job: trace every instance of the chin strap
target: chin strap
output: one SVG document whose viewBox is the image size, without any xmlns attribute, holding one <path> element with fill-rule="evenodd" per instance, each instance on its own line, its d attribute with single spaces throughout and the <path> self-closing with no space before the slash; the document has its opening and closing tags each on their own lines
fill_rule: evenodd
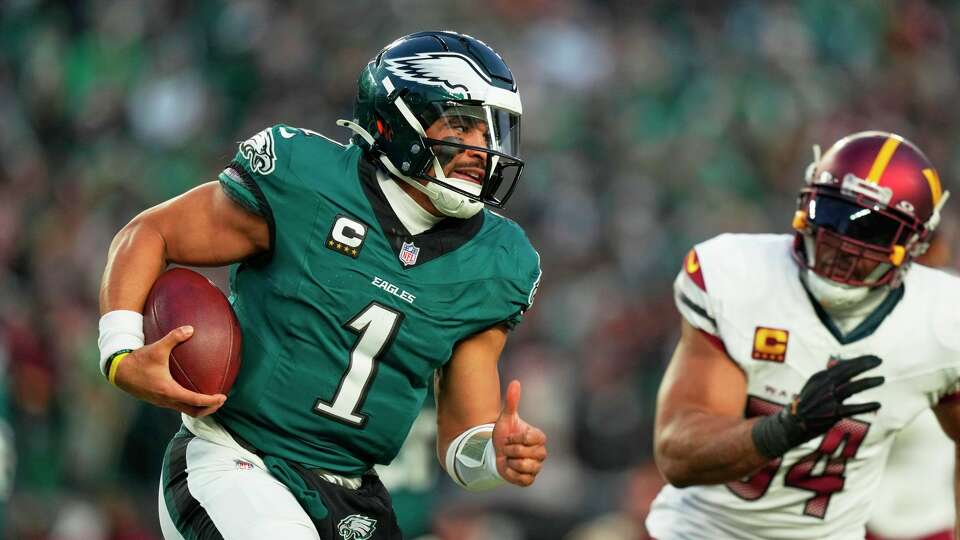
<svg viewBox="0 0 960 540">
<path fill-rule="evenodd" d="M 482 203 L 471 200 L 464 196 L 430 182 L 425 185 L 419 181 L 402 173 L 382 151 L 379 155 L 379 161 L 391 175 L 402 180 L 427 196 L 439 212 L 447 216 L 462 219 L 467 219 L 478 213 L 483 207 Z M 376 147 L 376 142 L 372 135 L 361 126 L 351 121 L 341 119 L 337 120 L 336 124 L 351 130 L 372 148 Z M 439 171 L 438 178 L 448 181 L 452 180 L 445 177 L 435 157 L 433 163 L 435 171 Z"/>
</svg>

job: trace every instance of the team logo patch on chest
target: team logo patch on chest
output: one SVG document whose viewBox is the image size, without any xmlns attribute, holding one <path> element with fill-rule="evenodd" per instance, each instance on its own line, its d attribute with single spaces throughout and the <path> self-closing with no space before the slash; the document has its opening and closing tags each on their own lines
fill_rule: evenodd
<svg viewBox="0 0 960 540">
<path fill-rule="evenodd" d="M 785 360 L 787 349 L 789 336 L 789 332 L 786 330 L 758 326 L 755 331 L 752 358 L 758 360 L 781 362 Z"/>
<path fill-rule="evenodd" d="M 399 256 L 400 261 L 406 266 L 410 266 L 416 263 L 421 248 L 416 247 L 412 242 L 404 242 L 401 247 L 401 250 Z"/>
<path fill-rule="evenodd" d="M 353 514 L 343 519 L 338 523 L 337 530 L 343 540 L 366 540 L 371 539 L 376 528 L 376 520 L 360 514 Z"/>
<path fill-rule="evenodd" d="M 327 248 L 355 259 L 358 257 L 363 245 L 368 227 L 362 223 L 348 216 L 342 214 L 338 214 L 328 234 L 325 244 Z"/>
</svg>

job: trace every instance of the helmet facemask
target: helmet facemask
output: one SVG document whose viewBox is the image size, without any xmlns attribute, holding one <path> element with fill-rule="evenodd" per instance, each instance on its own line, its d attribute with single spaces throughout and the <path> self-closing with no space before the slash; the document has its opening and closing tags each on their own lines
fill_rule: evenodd
<svg viewBox="0 0 960 540">
<path fill-rule="evenodd" d="M 795 260 L 806 270 L 803 276 L 809 290 L 823 306 L 854 308 L 876 289 L 897 287 L 902 281 L 913 259 L 926 251 L 931 234 L 939 224 L 941 211 L 950 194 L 943 190 L 937 173 L 923 153 L 912 143 L 893 133 L 866 130 L 840 139 L 822 156 L 818 146 L 814 146 L 814 159 L 807 169 L 793 224 L 796 235 L 793 252 Z"/>
<path fill-rule="evenodd" d="M 520 114 L 476 100 L 442 100 L 429 102 L 418 108 L 416 114 L 405 98 L 406 92 L 396 90 L 390 78 L 384 78 L 383 85 L 390 93 L 387 99 L 395 107 L 402 119 L 419 139 L 410 146 L 407 159 L 398 165 L 384 155 L 381 159 L 392 173 L 427 195 L 441 213 L 452 217 L 467 218 L 478 212 L 484 203 L 501 209 L 514 190 L 525 163 L 519 159 Z"/>
<path fill-rule="evenodd" d="M 453 102 L 434 102 L 424 109 L 419 118 L 424 130 L 423 140 L 433 154 L 433 158 L 419 177 L 442 186 L 473 200 L 501 208 L 512 192 L 523 168 L 523 163 L 519 158 L 520 116 L 509 111 L 488 105 Z"/>
<path fill-rule="evenodd" d="M 907 249 L 914 255 L 926 245 L 920 241 L 926 236 L 926 231 L 920 225 L 878 205 L 863 201 L 856 202 L 825 190 L 810 189 L 803 192 L 794 225 L 804 238 L 798 248 L 798 260 L 815 274 L 840 284 L 856 287 L 874 287 L 887 284 L 899 279 L 900 270 L 907 261 Z"/>
</svg>

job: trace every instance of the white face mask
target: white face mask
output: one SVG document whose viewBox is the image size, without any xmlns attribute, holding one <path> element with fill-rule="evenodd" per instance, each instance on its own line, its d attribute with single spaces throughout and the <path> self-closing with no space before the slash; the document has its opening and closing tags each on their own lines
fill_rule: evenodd
<svg viewBox="0 0 960 540">
<path fill-rule="evenodd" d="M 810 293 L 825 310 L 845 310 L 855 307 L 868 298 L 872 288 L 865 286 L 853 286 L 841 284 L 815 274 L 812 270 L 806 269 L 803 274 L 804 280 Z"/>
</svg>

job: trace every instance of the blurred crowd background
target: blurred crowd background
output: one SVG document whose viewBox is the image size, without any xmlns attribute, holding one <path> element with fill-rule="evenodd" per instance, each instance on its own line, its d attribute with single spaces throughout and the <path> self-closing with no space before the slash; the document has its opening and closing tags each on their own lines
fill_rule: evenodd
<svg viewBox="0 0 960 540">
<path fill-rule="evenodd" d="M 452 29 L 478 37 L 498 50 L 516 74 L 523 99 L 524 176 L 505 213 L 521 223 L 542 255 L 544 275 L 535 306 L 508 344 L 501 375 L 523 380 L 522 415 L 549 433 L 551 457 L 535 487 L 473 495 L 457 489 L 434 465 L 430 428 L 418 428 L 400 465 L 387 473 L 412 535 L 431 533 L 442 539 L 642 539 L 642 518 L 661 481 L 650 459 L 656 388 L 677 336 L 679 317 L 672 305 L 671 281 L 690 246 L 723 231 L 786 232 L 813 143 L 826 147 L 845 133 L 870 128 L 895 131 L 919 143 L 951 187 L 960 167 L 959 45 L 952 31 L 960 20 L 960 3 L 928 1 L 715 1 L 558 0 L 277 2 L 263 0 L 73 1 L 6 0 L 0 3 L 0 360 L 5 388 L 2 411 L 12 431 L 16 460 L 0 444 L 0 454 L 15 471 L 2 527 L 6 538 L 157 540 L 156 495 L 161 454 L 180 421 L 177 414 L 143 405 L 107 384 L 97 368 L 98 285 L 111 236 L 137 212 L 214 177 L 234 154 L 237 142 L 275 122 L 306 127 L 346 141 L 334 120 L 351 117 L 358 71 L 383 45 L 402 35 L 423 29 Z M 224 270 L 207 272 L 223 285 Z"/>
</svg>

